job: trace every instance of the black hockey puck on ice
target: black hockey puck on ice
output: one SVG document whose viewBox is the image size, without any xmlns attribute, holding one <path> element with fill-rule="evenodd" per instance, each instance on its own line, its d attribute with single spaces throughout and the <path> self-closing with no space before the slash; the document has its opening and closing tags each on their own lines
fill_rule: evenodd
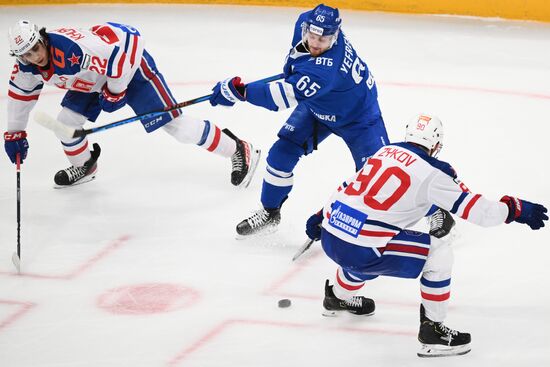
<svg viewBox="0 0 550 367">
<path fill-rule="evenodd" d="M 288 299 L 280 299 L 278 302 L 278 307 L 281 308 L 286 308 L 291 306 L 291 301 Z"/>
</svg>

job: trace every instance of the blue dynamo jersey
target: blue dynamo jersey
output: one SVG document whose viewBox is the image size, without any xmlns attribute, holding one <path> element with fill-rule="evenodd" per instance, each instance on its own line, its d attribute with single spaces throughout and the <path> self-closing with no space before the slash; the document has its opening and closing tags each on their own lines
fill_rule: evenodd
<svg viewBox="0 0 550 367">
<path fill-rule="evenodd" d="M 350 42 L 341 30 L 333 47 L 317 57 L 312 57 L 302 43 L 302 24 L 307 18 L 311 11 L 300 15 L 294 29 L 293 46 L 288 55 L 284 68 L 285 80 L 267 85 L 263 84 L 251 83 L 247 88 L 247 100 L 253 104 L 277 111 L 304 103 L 318 120 L 328 125 L 337 127 L 361 120 L 372 120 L 380 117 L 380 111 L 377 99 L 377 90 L 375 82 L 365 62 L 360 59 Z"/>
</svg>

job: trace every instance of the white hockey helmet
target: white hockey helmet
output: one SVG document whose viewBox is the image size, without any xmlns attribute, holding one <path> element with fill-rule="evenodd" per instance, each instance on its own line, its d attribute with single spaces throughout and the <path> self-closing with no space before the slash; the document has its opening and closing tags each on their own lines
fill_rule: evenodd
<svg viewBox="0 0 550 367">
<path fill-rule="evenodd" d="M 10 48 L 10 54 L 17 57 L 21 61 L 23 55 L 31 50 L 41 39 L 40 31 L 37 25 L 26 20 L 19 20 L 14 26 L 10 28 L 8 32 Z"/>
<path fill-rule="evenodd" d="M 443 128 L 441 120 L 436 116 L 428 114 L 418 114 L 411 118 L 406 125 L 406 132 L 405 141 L 418 144 L 428 149 L 432 156 L 436 156 L 442 148 L 443 132 Z"/>
</svg>

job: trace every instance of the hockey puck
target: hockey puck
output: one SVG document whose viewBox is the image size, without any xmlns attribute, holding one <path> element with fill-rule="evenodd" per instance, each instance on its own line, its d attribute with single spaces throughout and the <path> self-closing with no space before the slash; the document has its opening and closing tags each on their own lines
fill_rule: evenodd
<svg viewBox="0 0 550 367">
<path fill-rule="evenodd" d="M 291 301 L 288 299 L 280 299 L 278 302 L 278 307 L 281 308 L 287 308 L 291 306 Z"/>
</svg>

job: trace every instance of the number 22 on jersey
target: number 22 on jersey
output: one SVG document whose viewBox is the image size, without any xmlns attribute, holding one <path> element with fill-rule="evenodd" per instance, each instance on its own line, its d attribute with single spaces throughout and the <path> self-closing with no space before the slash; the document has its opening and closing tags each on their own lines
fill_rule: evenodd
<svg viewBox="0 0 550 367">
<path fill-rule="evenodd" d="M 382 160 L 374 158 L 369 158 L 365 166 L 359 172 L 354 182 L 347 186 L 344 193 L 350 196 L 358 196 L 363 195 L 363 200 L 364 204 L 373 209 L 377 210 L 386 211 L 400 199 L 411 185 L 411 178 L 406 172 L 399 167 L 395 166 L 389 167 L 382 171 L 377 179 L 372 181 L 382 167 Z M 393 176 L 399 181 L 399 185 L 391 192 L 386 184 Z M 381 202 L 375 198 L 382 191 L 383 196 L 387 198 Z M 368 174 L 366 171 L 369 167 Z"/>
</svg>

